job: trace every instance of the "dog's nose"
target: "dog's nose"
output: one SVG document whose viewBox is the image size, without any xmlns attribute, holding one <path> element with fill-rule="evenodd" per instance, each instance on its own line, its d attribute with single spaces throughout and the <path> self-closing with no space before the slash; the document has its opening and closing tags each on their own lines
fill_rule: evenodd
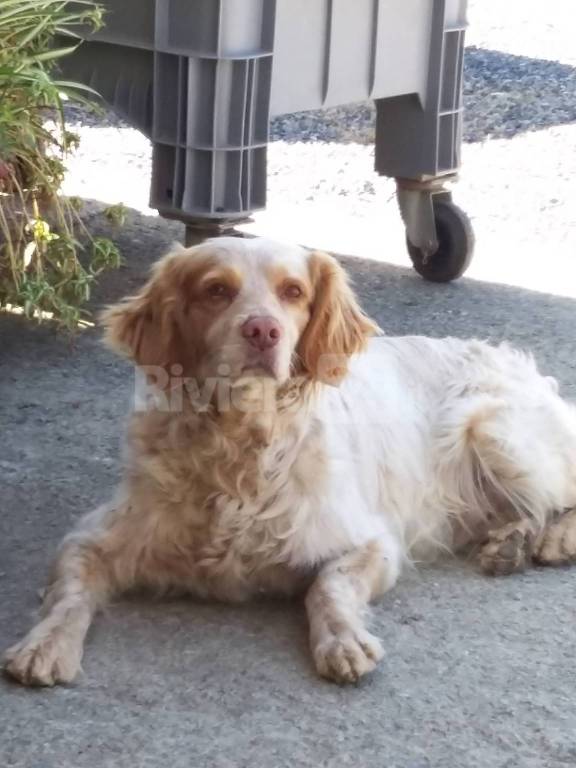
<svg viewBox="0 0 576 768">
<path fill-rule="evenodd" d="M 278 322 L 271 316 L 259 316 L 249 318 L 242 326 L 241 331 L 244 338 L 254 347 L 262 351 L 274 347 L 280 339 L 282 334 L 282 329 Z"/>
</svg>

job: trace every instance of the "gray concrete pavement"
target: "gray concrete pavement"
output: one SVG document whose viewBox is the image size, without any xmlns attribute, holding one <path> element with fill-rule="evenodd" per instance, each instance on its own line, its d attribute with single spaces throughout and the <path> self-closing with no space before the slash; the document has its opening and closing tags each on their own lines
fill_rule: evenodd
<svg viewBox="0 0 576 768">
<path fill-rule="evenodd" d="M 448 562 L 409 574 L 373 611 L 373 629 L 383 640 L 388 653 L 378 672 L 357 687 L 340 688 L 317 679 L 308 656 L 304 613 L 299 604 L 268 602 L 240 607 L 180 601 L 154 603 L 141 598 L 117 603 L 97 619 L 87 645 L 83 676 L 74 687 L 31 691 L 0 681 L 0 767 L 7 768 L 279 768 L 284 766 L 410 768 L 557 768 L 576 764 L 575 636 L 576 570 L 540 570 L 501 580 L 486 579 L 469 563 Z M 84 332 L 73 344 L 47 327 L 35 328 L 15 317 L 0 316 L 0 403 L 2 427 L 0 446 L 0 647 L 14 642 L 29 626 L 50 555 L 77 515 L 106 499 L 118 477 L 118 446 L 131 388 L 130 368 L 100 346 L 96 332 Z M 365 305 L 387 332 L 506 338 L 520 346 L 532 348 L 541 364 L 560 380 L 566 394 L 576 397 L 576 300 L 465 280 L 451 286 L 429 286 L 408 270 L 357 260 L 348 260 Z M 95 302 L 116 298 L 140 283 L 145 262 L 156 256 L 180 228 L 132 214 L 121 238 L 129 267 L 104 281 Z"/>
</svg>

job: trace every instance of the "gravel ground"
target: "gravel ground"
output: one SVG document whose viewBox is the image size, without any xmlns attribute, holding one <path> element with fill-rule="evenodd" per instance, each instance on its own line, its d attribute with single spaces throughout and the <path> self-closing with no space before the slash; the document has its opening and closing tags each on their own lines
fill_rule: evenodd
<svg viewBox="0 0 576 768">
<path fill-rule="evenodd" d="M 506 0 L 468 0 L 468 16 L 470 24 L 467 36 L 469 43 L 481 47 L 538 59 L 548 59 L 576 66 L 576 48 L 574 44 L 574 0 Z"/>
</svg>

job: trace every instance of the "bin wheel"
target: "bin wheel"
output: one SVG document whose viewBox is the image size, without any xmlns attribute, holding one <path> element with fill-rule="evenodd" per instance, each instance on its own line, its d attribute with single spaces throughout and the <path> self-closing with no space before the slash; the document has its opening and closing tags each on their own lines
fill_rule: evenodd
<svg viewBox="0 0 576 768">
<path fill-rule="evenodd" d="M 464 211 L 448 200 L 437 199 L 432 202 L 439 246 L 436 252 L 428 257 L 407 238 L 407 247 L 413 266 L 417 273 L 427 280 L 434 282 L 449 282 L 462 276 L 470 264 L 472 259 L 474 247 L 474 235 L 470 220 Z"/>
</svg>

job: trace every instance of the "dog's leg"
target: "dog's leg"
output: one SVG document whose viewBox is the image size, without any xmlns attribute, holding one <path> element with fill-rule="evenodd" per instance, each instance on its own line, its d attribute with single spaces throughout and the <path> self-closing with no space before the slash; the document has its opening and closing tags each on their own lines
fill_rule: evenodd
<svg viewBox="0 0 576 768">
<path fill-rule="evenodd" d="M 499 528 L 489 531 L 488 539 L 480 551 L 479 559 L 481 570 L 490 575 L 508 575 L 512 573 L 523 571 L 531 562 L 534 553 L 537 536 L 537 529 L 534 521 L 524 519 L 509 523 Z"/>
<path fill-rule="evenodd" d="M 71 545 L 65 547 L 55 565 L 54 576 L 46 591 L 41 612 L 42 619 L 21 641 L 7 651 L 4 658 L 5 670 L 9 675 L 24 685 L 50 685 L 72 682 L 80 668 L 84 640 L 95 611 L 105 602 L 109 589 L 109 585 L 104 565 L 96 549 L 86 542 L 83 546 Z"/>
<path fill-rule="evenodd" d="M 72 681 L 80 669 L 84 640 L 94 614 L 108 599 L 113 590 L 119 589 L 118 579 L 112 576 L 113 553 L 106 549 L 106 541 L 110 539 L 110 528 L 101 527 L 72 534 L 64 543 L 52 570 L 51 579 L 44 595 L 40 621 L 21 641 L 6 652 L 4 658 L 4 667 L 7 674 L 25 685 L 51 685 Z M 100 521 L 96 511 L 91 519 Z"/>
<path fill-rule="evenodd" d="M 567 564 L 576 562 L 576 510 L 571 510 L 548 524 L 536 543 L 534 554 L 534 559 L 537 563 L 550 566 Z"/>
<path fill-rule="evenodd" d="M 572 510 L 548 522 L 542 530 L 532 521 L 526 519 L 510 523 L 489 533 L 489 538 L 480 553 L 480 564 L 483 571 L 492 575 L 505 575 L 523 570 L 533 561 L 539 564 L 552 566 L 576 563 L 576 510 Z"/>
<path fill-rule="evenodd" d="M 392 587 L 397 579 L 399 569 L 398 556 L 391 557 L 379 541 L 373 541 L 324 566 L 306 595 L 306 607 L 310 625 L 310 636 L 311 648 L 317 670 L 323 676 L 342 683 L 355 682 L 363 675 L 373 670 L 384 654 L 380 641 L 366 630 L 363 618 L 368 601 Z"/>
</svg>

